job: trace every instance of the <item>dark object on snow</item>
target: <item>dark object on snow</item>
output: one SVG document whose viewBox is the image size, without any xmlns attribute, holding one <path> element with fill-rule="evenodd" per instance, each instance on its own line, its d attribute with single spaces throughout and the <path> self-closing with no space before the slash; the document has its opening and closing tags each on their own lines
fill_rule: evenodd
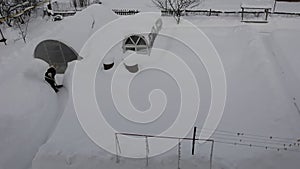
<svg viewBox="0 0 300 169">
<path fill-rule="evenodd" d="M 114 66 L 114 62 L 107 64 L 103 63 L 104 70 L 108 70 L 112 68 Z"/>
<path fill-rule="evenodd" d="M 1 29 L 0 28 L 0 33 L 2 37 L 2 39 L 0 39 L 0 42 L 2 42 L 6 45 L 7 45 L 6 42 L 7 40 L 4 36 Z"/>
<path fill-rule="evenodd" d="M 45 74 L 45 79 L 50 85 L 54 90 L 56 93 L 59 91 L 58 89 L 64 86 L 62 85 L 57 85 L 55 80 L 56 70 L 55 68 L 51 66 L 47 71 Z"/>
<path fill-rule="evenodd" d="M 101 4 L 103 3 L 99 0 L 94 0 L 94 3 L 97 4 Z"/>
<path fill-rule="evenodd" d="M 47 6 L 47 12 L 48 16 L 52 16 L 53 15 L 52 6 L 50 2 L 49 3 Z"/>
<path fill-rule="evenodd" d="M 112 11 L 118 15 L 134 15 L 140 12 L 139 10 L 135 10 L 121 9 L 112 9 Z"/>
<path fill-rule="evenodd" d="M 138 64 L 137 64 L 130 66 L 129 66 L 124 63 L 125 68 L 131 73 L 137 73 L 139 71 Z"/>
<path fill-rule="evenodd" d="M 52 6 L 50 2 L 49 3 L 47 6 L 48 9 L 51 10 L 52 10 Z"/>
<path fill-rule="evenodd" d="M 53 21 L 59 21 L 63 20 L 63 16 L 61 15 L 55 15 L 53 19 Z"/>
<path fill-rule="evenodd" d="M 3 42 L 6 46 L 7 44 L 6 43 L 7 39 L 3 38 L 1 40 L 0 38 L 0 42 Z"/>
</svg>

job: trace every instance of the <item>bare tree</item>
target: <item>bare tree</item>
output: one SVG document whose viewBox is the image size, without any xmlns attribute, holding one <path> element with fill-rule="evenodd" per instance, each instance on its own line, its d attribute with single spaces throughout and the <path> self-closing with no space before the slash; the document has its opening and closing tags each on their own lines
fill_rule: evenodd
<svg viewBox="0 0 300 169">
<path fill-rule="evenodd" d="M 21 37 L 15 40 L 16 41 L 20 39 L 23 39 L 26 44 L 26 39 L 28 30 L 28 26 L 30 21 L 31 15 L 32 10 L 37 3 L 37 0 L 0 0 L 0 16 L 2 16 L 2 21 L 6 23 L 9 27 L 14 27 L 18 29 Z"/>
<path fill-rule="evenodd" d="M 180 19 L 183 14 L 184 10 L 188 8 L 193 8 L 201 4 L 202 0 L 152 0 L 155 6 L 162 10 L 169 12 L 171 12 L 175 19 L 178 25 L 180 23 Z"/>
<path fill-rule="evenodd" d="M 24 8 L 31 5 L 35 5 L 37 1 L 35 0 L 0 0 L 0 14 L 3 18 L 6 24 L 10 27 L 14 26 L 12 24 L 12 23 L 14 20 L 13 16 L 23 10 L 24 10 Z"/>
<path fill-rule="evenodd" d="M 0 0 L 0 14 L 4 19 L 5 23 L 10 27 L 12 27 L 12 23 L 11 25 L 13 19 L 10 18 L 12 11 L 13 8 L 15 4 L 12 1 Z"/>
<path fill-rule="evenodd" d="M 15 0 L 16 4 L 15 2 L 16 6 L 15 7 L 16 9 L 15 13 L 11 16 L 13 19 L 14 26 L 15 26 L 19 29 L 19 33 L 24 42 L 26 43 L 26 39 L 28 30 L 28 26 L 30 22 L 31 16 L 31 10 L 25 10 L 29 8 L 26 8 L 32 6 L 30 5 L 35 5 L 36 1 L 32 0 L 31 1 L 23 0 Z M 19 8 L 16 8 L 17 7 Z"/>
<path fill-rule="evenodd" d="M 19 30 L 19 33 L 24 42 L 25 43 L 26 43 L 26 39 L 28 30 L 28 26 L 30 21 L 30 16 L 25 19 L 26 20 L 21 21 L 20 17 L 17 21 L 16 19 L 16 24 Z"/>
</svg>

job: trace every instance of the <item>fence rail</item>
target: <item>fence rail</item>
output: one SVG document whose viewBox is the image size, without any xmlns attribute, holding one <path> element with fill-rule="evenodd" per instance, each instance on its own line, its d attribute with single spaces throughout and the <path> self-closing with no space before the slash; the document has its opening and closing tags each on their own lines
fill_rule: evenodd
<svg viewBox="0 0 300 169">
<path fill-rule="evenodd" d="M 113 9 L 112 11 L 118 15 L 134 15 L 140 12 L 139 10 L 124 9 Z"/>
<path fill-rule="evenodd" d="M 146 162 L 146 166 L 148 166 L 149 162 L 149 155 L 150 149 L 148 139 L 151 138 L 170 139 L 174 140 L 178 140 L 178 146 L 177 144 L 178 149 L 177 153 L 178 159 L 177 163 L 178 169 L 180 169 L 180 163 L 182 154 L 181 153 L 181 141 L 185 140 L 190 141 L 192 141 L 192 145 L 193 145 L 192 149 L 194 149 L 195 140 L 196 141 L 204 141 L 209 142 L 211 143 L 210 152 L 210 159 L 209 164 L 210 162 L 209 168 L 212 169 L 213 161 L 213 155 L 214 145 L 215 141 L 212 139 L 204 139 L 196 138 L 196 128 L 195 126 L 194 135 L 192 138 L 186 137 L 180 137 L 168 136 L 148 135 L 144 134 L 128 133 L 115 133 L 116 153 L 116 161 L 118 164 L 120 160 L 121 148 L 120 143 L 118 138 L 120 135 L 134 137 L 138 137 L 145 138 L 145 144 L 146 152 L 145 156 Z M 192 151 L 192 155 L 194 155 L 193 150 Z"/>
<path fill-rule="evenodd" d="M 201 139 L 197 138 L 183 137 L 166 136 L 150 135 L 140 134 L 130 133 L 115 133 L 118 135 L 130 136 L 141 137 L 155 138 L 170 139 L 174 139 L 179 140 L 177 139 L 184 140 L 190 140 L 190 141 L 194 139 L 197 141 L 214 141 L 211 139 Z"/>
<path fill-rule="evenodd" d="M 248 14 L 252 14 L 255 16 L 260 16 L 261 14 L 265 14 L 265 12 L 263 11 L 243 11 L 245 12 L 239 11 L 224 11 L 211 9 L 209 10 L 196 10 L 188 9 L 190 10 L 186 10 L 182 11 L 182 14 L 187 16 L 192 15 L 198 15 L 215 16 L 219 16 L 238 15 L 243 13 Z M 300 11 L 299 13 L 295 12 L 273 12 L 269 11 L 268 14 L 271 15 L 276 15 L 293 16 L 300 16 Z M 162 16 L 171 16 L 175 13 L 173 11 L 169 10 L 162 10 L 161 12 Z"/>
<path fill-rule="evenodd" d="M 53 15 L 55 16 L 56 15 L 61 15 L 65 17 L 68 16 L 72 16 L 76 14 L 76 11 L 53 11 Z"/>
</svg>

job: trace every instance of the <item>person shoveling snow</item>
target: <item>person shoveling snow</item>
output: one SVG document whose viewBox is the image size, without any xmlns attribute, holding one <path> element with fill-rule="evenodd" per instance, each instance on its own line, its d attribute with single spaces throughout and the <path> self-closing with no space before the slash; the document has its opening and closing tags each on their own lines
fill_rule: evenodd
<svg viewBox="0 0 300 169">
<path fill-rule="evenodd" d="M 45 74 L 45 80 L 49 83 L 56 93 L 60 90 L 58 89 L 64 86 L 62 85 L 57 85 L 55 80 L 56 70 L 54 66 L 50 66 L 50 67 Z"/>
</svg>

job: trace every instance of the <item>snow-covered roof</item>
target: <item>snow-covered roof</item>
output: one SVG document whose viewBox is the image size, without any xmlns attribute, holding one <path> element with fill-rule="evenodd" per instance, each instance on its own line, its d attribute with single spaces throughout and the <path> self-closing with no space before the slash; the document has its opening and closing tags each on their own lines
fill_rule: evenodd
<svg viewBox="0 0 300 169">
<path fill-rule="evenodd" d="M 58 40 L 63 42 L 69 46 L 71 46 L 75 51 L 79 53 L 82 47 L 91 34 L 89 33 L 92 33 L 86 30 L 95 31 L 106 24 L 107 23 L 113 20 L 118 18 L 118 17 L 115 13 L 101 5 L 91 5 L 82 11 L 77 13 L 73 16 L 68 18 L 66 18 L 65 22 L 62 24 L 60 29 L 65 31 L 58 31 L 54 37 L 52 35 L 51 39 Z M 42 40 L 50 39 L 46 37 Z M 94 28 L 91 27 L 94 25 Z"/>
</svg>

